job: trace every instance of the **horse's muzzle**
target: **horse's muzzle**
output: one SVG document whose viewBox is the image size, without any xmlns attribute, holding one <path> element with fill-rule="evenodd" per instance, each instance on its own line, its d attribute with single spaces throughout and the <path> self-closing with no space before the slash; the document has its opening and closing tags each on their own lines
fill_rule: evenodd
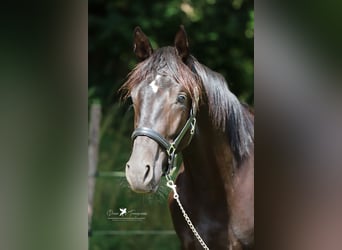
<svg viewBox="0 0 342 250">
<path fill-rule="evenodd" d="M 163 153 L 158 144 L 149 138 L 142 136 L 137 138 L 134 142 L 132 153 L 130 158 L 126 165 L 126 177 L 129 184 L 132 190 L 139 193 L 149 193 L 154 192 L 157 190 L 162 174 L 162 164 L 166 155 Z"/>
</svg>

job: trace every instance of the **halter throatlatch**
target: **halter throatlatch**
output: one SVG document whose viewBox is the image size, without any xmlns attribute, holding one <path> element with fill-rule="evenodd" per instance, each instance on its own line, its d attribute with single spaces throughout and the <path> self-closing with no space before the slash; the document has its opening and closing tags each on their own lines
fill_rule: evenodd
<svg viewBox="0 0 342 250">
<path fill-rule="evenodd" d="M 164 149 L 168 156 L 168 165 L 166 171 L 162 174 L 167 175 L 168 175 L 171 170 L 174 166 L 174 161 L 177 155 L 176 152 L 180 143 L 187 132 L 190 128 L 190 137 L 188 142 L 186 146 L 189 145 L 195 132 L 196 120 L 195 113 L 194 115 L 193 109 L 191 109 L 189 118 L 188 119 L 186 123 L 178 135 L 171 143 L 167 140 L 160 134 L 152 129 L 145 127 L 136 128 L 132 134 L 131 139 L 134 141 L 136 137 L 141 136 L 146 136 L 157 142 L 160 146 Z"/>
</svg>

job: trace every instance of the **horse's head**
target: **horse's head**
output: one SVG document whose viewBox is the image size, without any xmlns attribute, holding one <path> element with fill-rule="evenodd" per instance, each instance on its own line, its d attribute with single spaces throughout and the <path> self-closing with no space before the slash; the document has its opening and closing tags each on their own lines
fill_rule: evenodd
<svg viewBox="0 0 342 250">
<path fill-rule="evenodd" d="M 181 151 L 187 144 L 191 137 L 191 133 L 194 129 L 195 115 L 199 93 L 199 88 L 196 76 L 184 62 L 189 57 L 187 36 L 182 26 L 175 37 L 175 47 L 166 47 L 153 51 L 148 39 L 138 26 L 134 32 L 134 51 L 140 62 L 137 66 L 131 73 L 127 81 L 122 88 L 127 91 L 127 95 L 132 99 L 135 114 L 134 121 L 135 130 L 132 135 L 133 147 L 130 158 L 126 165 L 126 177 L 131 187 L 134 191 L 143 193 L 154 192 L 157 190 L 160 182 L 161 176 L 167 172 L 171 163 L 175 152 Z"/>
</svg>

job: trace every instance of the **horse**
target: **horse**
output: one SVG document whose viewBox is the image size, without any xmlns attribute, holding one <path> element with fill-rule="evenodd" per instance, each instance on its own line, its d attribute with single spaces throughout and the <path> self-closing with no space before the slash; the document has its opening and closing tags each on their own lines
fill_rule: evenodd
<svg viewBox="0 0 342 250">
<path fill-rule="evenodd" d="M 168 46 L 153 50 L 150 42 L 139 26 L 134 29 L 134 51 L 139 62 L 128 75 L 126 81 L 120 88 L 124 98 L 131 98 L 134 110 L 134 131 L 132 135 L 133 145 L 131 156 L 126 165 L 126 178 L 132 190 L 139 193 L 155 193 L 160 185 L 162 176 L 168 177 L 168 186 L 173 189 L 169 197 L 169 207 L 174 227 L 184 250 L 197 249 L 226 249 L 235 250 L 254 248 L 254 114 L 229 90 L 228 85 L 223 76 L 200 63 L 189 51 L 188 37 L 182 24 L 174 38 L 174 46 Z M 174 183 L 169 175 L 174 163 L 174 158 L 178 153 L 182 153 L 182 163 Z"/>
</svg>

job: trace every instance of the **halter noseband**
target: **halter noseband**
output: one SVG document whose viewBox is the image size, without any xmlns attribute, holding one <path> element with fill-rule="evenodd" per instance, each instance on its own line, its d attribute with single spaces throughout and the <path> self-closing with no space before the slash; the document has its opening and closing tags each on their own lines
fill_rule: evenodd
<svg viewBox="0 0 342 250">
<path fill-rule="evenodd" d="M 187 132 L 190 128 L 190 137 L 188 142 L 187 145 L 189 145 L 191 141 L 195 131 L 196 121 L 195 112 L 194 114 L 193 109 L 190 110 L 190 115 L 186 123 L 176 138 L 171 143 L 167 140 L 160 134 L 152 129 L 145 127 L 141 127 L 134 130 L 131 137 L 132 141 L 134 141 L 136 137 L 141 136 L 146 136 L 157 142 L 164 149 L 168 155 L 168 166 L 166 170 L 163 174 L 165 175 L 169 174 L 169 173 L 173 166 L 174 162 L 174 160 L 177 154 L 175 153 L 180 143 Z"/>
</svg>

